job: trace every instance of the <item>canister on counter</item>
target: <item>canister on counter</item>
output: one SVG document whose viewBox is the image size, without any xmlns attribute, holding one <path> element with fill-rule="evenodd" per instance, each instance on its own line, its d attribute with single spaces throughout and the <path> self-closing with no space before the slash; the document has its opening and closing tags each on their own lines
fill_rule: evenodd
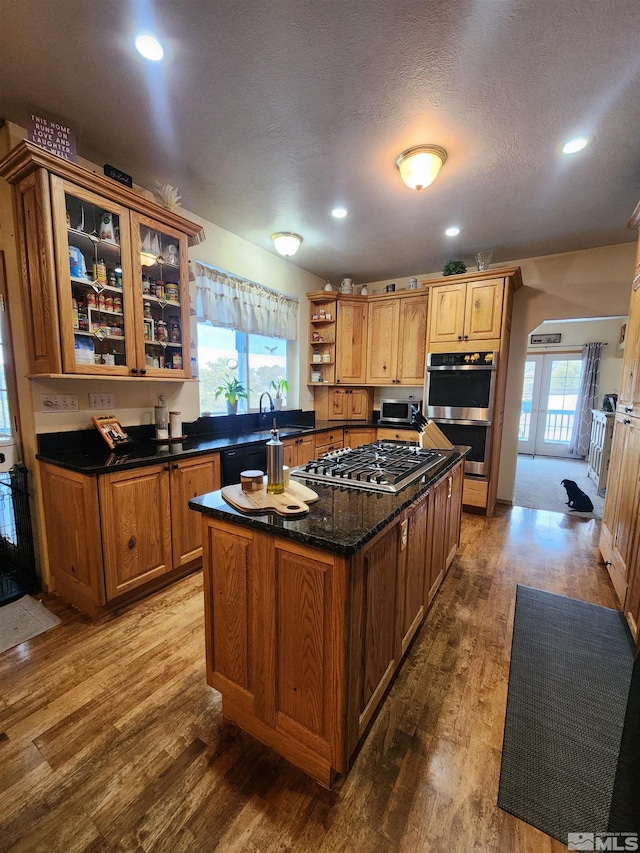
<svg viewBox="0 0 640 853">
<path fill-rule="evenodd" d="M 263 490 L 263 482 L 264 474 L 263 470 L 251 469 L 240 472 L 240 479 L 242 490 L 246 492 L 259 491 Z"/>
</svg>

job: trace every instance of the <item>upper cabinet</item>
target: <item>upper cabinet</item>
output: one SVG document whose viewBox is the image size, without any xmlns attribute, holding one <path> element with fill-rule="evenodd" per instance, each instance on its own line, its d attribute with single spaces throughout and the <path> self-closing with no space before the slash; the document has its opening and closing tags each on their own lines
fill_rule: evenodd
<svg viewBox="0 0 640 853">
<path fill-rule="evenodd" d="M 365 383 L 366 379 L 367 349 L 367 328 L 368 306 L 366 299 L 362 297 L 347 299 L 341 299 L 337 305 L 338 320 L 337 327 L 336 356 L 336 384 L 352 384 Z"/>
<path fill-rule="evenodd" d="M 188 266 L 187 247 L 199 243 L 204 236 L 201 227 L 150 201 L 129 188 L 80 167 L 24 141 L 0 161 L 0 176 L 15 185 L 30 368 L 32 374 L 83 374 L 123 376 L 159 376 L 184 380 L 190 376 Z"/>
<path fill-rule="evenodd" d="M 441 344 L 462 344 L 489 341 L 500 342 L 503 314 L 504 278 L 494 278 L 434 285 L 430 286 L 431 296 L 429 335 L 429 346 Z"/>
<path fill-rule="evenodd" d="M 411 385 L 421 385 L 424 381 L 426 357 L 427 327 L 429 296 L 427 292 L 413 292 L 393 297 L 383 296 L 371 299 L 369 306 L 369 325 L 367 375 L 367 383 L 374 385 L 398 384 Z"/>
</svg>

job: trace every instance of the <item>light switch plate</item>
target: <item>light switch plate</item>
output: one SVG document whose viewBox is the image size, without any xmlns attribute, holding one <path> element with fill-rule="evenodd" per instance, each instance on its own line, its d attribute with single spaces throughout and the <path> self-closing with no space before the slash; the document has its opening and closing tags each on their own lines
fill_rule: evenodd
<svg viewBox="0 0 640 853">
<path fill-rule="evenodd" d="M 110 393 L 89 393 L 89 404 L 92 409 L 114 409 L 114 396 Z"/>
<path fill-rule="evenodd" d="M 78 399 L 77 395 L 45 394 L 41 394 L 41 408 L 42 412 L 53 412 L 78 411 Z"/>
</svg>

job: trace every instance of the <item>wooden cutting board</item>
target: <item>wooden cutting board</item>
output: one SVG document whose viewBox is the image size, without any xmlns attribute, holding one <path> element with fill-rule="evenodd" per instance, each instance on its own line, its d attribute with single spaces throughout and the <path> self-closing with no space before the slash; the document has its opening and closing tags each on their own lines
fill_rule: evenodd
<svg viewBox="0 0 640 853">
<path fill-rule="evenodd" d="M 309 512 L 308 504 L 318 500 L 318 494 L 304 485 L 292 479 L 283 493 L 279 494 L 268 494 L 265 487 L 260 491 L 244 492 L 240 484 L 236 484 L 223 487 L 221 491 L 222 496 L 230 505 L 244 512 L 264 513 L 266 511 L 273 511 L 282 516 L 296 516 Z"/>
</svg>

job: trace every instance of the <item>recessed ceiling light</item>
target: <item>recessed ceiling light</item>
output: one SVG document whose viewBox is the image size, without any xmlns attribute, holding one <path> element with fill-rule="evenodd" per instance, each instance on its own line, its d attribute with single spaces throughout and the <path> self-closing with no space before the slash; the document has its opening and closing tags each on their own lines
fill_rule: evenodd
<svg viewBox="0 0 640 853">
<path fill-rule="evenodd" d="M 451 226 L 446 229 L 445 234 L 450 237 L 457 236 L 460 232 L 460 228 L 456 226 Z"/>
<path fill-rule="evenodd" d="M 592 139 L 589 137 L 580 137 L 567 141 L 562 148 L 563 153 L 569 154 L 576 153 L 584 149 Z"/>
<path fill-rule="evenodd" d="M 145 58 L 152 61 L 158 61 L 164 57 L 164 51 L 162 45 L 153 35 L 147 34 L 142 34 L 136 37 L 135 42 L 136 48 L 141 55 Z"/>
<path fill-rule="evenodd" d="M 331 210 L 331 215 L 335 218 L 340 219 L 346 217 L 348 212 L 346 208 L 342 207 L 336 207 Z"/>
</svg>

